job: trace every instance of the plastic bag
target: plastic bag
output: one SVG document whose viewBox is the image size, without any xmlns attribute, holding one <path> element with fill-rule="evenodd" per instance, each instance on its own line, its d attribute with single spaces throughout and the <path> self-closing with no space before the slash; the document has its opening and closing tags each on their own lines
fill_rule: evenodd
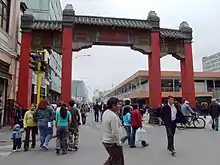
<svg viewBox="0 0 220 165">
<path fill-rule="evenodd" d="M 207 120 L 208 125 L 209 124 L 212 124 L 213 122 L 213 120 L 210 116 Z"/>
<path fill-rule="evenodd" d="M 143 128 L 139 128 L 136 132 L 136 137 L 135 138 L 136 142 L 142 141 L 146 141 L 146 132 Z"/>
</svg>

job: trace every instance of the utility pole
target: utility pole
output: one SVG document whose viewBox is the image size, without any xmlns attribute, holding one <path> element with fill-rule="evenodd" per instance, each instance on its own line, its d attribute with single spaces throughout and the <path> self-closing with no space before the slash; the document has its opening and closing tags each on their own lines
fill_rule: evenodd
<svg viewBox="0 0 220 165">
<path fill-rule="evenodd" d="M 46 72 L 47 68 L 46 70 L 46 65 L 45 58 L 46 50 L 39 50 L 35 53 L 32 53 L 31 56 L 31 62 L 32 66 L 29 68 L 33 69 L 33 70 L 37 76 L 37 106 L 40 102 L 41 98 L 41 75 L 45 72 Z"/>
<path fill-rule="evenodd" d="M 36 70 L 37 78 L 37 106 L 40 102 L 41 98 L 41 74 L 40 70 L 41 64 L 39 61 L 37 64 L 37 72 Z"/>
</svg>

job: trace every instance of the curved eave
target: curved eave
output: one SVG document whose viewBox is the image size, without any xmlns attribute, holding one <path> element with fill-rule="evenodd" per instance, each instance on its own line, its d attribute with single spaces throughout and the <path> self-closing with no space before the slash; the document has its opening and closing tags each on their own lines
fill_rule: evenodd
<svg viewBox="0 0 220 165">
<path fill-rule="evenodd" d="M 160 31 L 160 35 L 162 38 L 166 38 L 179 39 L 188 39 L 188 37 L 184 34 L 178 30 L 174 29 L 169 29 L 161 28 Z"/>
</svg>

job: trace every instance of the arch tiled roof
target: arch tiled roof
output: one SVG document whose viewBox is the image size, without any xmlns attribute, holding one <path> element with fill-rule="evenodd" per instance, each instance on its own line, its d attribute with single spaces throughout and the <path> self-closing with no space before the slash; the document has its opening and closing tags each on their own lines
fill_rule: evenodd
<svg viewBox="0 0 220 165">
<path fill-rule="evenodd" d="M 149 30 L 153 29 L 153 28 L 147 20 L 132 19 L 118 18 L 105 17 L 89 16 L 84 16 L 76 15 L 75 18 L 74 24 L 77 25 L 89 25 L 111 27 L 133 28 L 138 29 L 144 29 Z M 36 21 L 30 27 L 34 30 L 46 30 L 61 31 L 62 29 L 62 20 L 60 21 L 39 20 L 38 20 L 34 20 Z M 170 29 L 160 28 L 160 33 L 161 37 L 168 38 L 174 38 L 187 39 L 187 36 L 182 33 L 178 30 L 174 29 Z"/>
<path fill-rule="evenodd" d="M 32 29 L 35 30 L 46 30 L 61 31 L 62 29 L 62 21 L 57 21 L 41 20 L 36 20 L 31 26 Z"/>
<path fill-rule="evenodd" d="M 91 25 L 106 26 L 113 26 L 117 27 L 132 28 L 148 29 L 152 29 L 152 26 L 146 20 L 130 19 L 120 18 L 106 17 L 88 16 L 82 16 L 78 15 L 80 16 L 75 16 L 75 24 L 87 24 Z"/>
</svg>

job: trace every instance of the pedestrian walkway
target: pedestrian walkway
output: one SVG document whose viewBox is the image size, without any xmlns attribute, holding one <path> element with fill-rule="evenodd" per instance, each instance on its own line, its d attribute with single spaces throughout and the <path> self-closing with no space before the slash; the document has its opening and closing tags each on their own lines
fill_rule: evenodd
<svg viewBox="0 0 220 165">
<path fill-rule="evenodd" d="M 177 157 L 174 158 L 170 156 L 166 149 L 166 136 L 164 127 L 154 127 L 146 129 L 147 135 L 147 142 L 151 145 L 143 149 L 140 144 L 137 144 L 137 148 L 130 149 L 126 143 L 124 145 L 125 164 L 128 165 L 142 164 L 155 165 L 177 165 L 175 164 L 181 165 L 190 164 L 188 165 L 196 164 L 205 165 L 210 164 L 215 165 L 219 165 L 218 154 L 219 154 L 219 146 L 215 144 L 219 142 L 220 136 L 220 132 L 215 132 L 210 129 L 197 130 L 193 129 L 185 130 L 177 130 L 176 137 L 175 136 L 176 143 Z M 11 146 L 4 146 L 2 149 L 0 146 L 0 151 L 2 156 L 0 156 L 0 164 L 5 165 L 12 164 L 21 165 L 26 164 L 37 165 L 41 164 L 44 165 L 48 164 L 59 165 L 65 163 L 65 165 L 79 164 L 84 165 L 90 164 L 93 165 L 98 165 L 103 164 L 108 155 L 101 143 L 102 133 L 99 129 L 93 127 L 93 118 L 89 118 L 87 124 L 80 127 L 80 143 L 78 152 L 70 152 L 66 155 L 62 156 L 56 156 L 55 151 L 43 152 L 39 150 L 39 147 L 33 150 L 27 152 L 13 153 L 11 155 Z M 55 138 L 48 147 L 55 149 Z"/>
</svg>

